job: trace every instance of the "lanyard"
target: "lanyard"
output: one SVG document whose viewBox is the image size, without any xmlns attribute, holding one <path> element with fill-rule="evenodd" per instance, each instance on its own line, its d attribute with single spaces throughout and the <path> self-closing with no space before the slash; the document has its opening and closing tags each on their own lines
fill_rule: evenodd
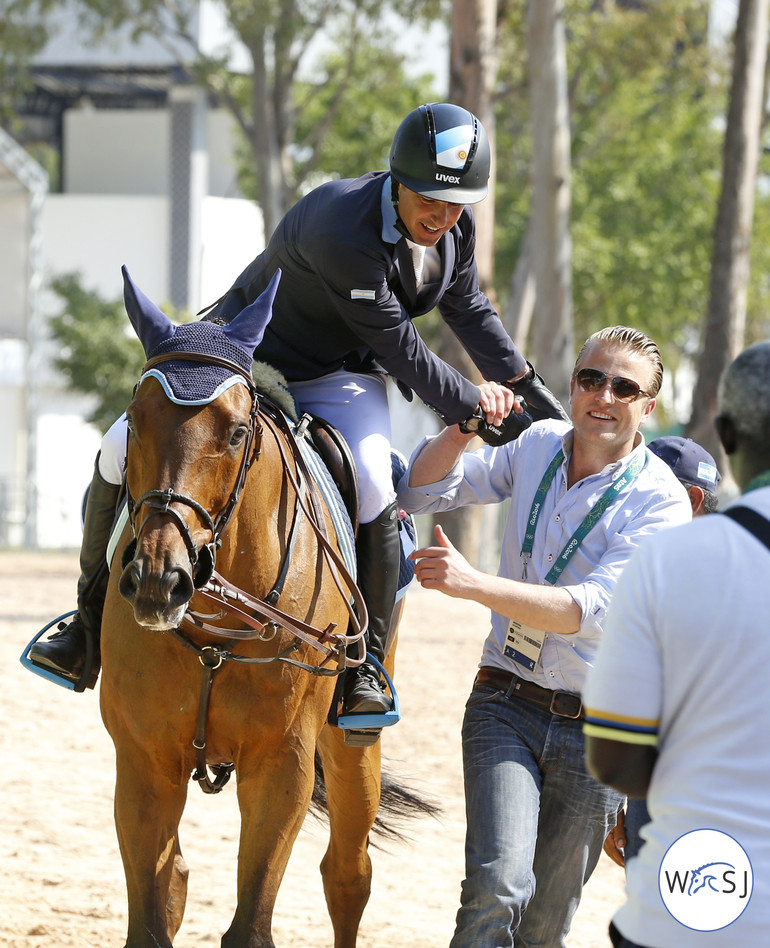
<svg viewBox="0 0 770 948">
<path fill-rule="evenodd" d="M 554 584 L 586 536 L 599 520 L 605 511 L 626 486 L 632 483 L 646 464 L 646 452 L 640 452 L 630 463 L 625 470 L 609 487 L 589 512 L 567 543 L 546 577 L 545 582 Z M 532 552 L 536 528 L 545 498 L 557 471 L 564 459 L 563 451 L 559 450 L 547 469 L 535 494 L 527 524 L 521 555 L 523 560 L 523 580 L 527 580 L 527 565 Z"/>
</svg>

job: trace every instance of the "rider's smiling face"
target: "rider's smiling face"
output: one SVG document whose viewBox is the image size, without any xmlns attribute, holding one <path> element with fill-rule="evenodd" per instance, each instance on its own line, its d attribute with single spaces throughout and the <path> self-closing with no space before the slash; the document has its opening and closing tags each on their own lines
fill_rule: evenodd
<svg viewBox="0 0 770 948">
<path fill-rule="evenodd" d="M 441 237 L 457 223 L 464 209 L 464 205 L 445 202 L 425 197 L 399 184 L 398 189 L 399 197 L 398 212 L 412 239 L 417 244 L 429 247 L 435 245 Z"/>
</svg>

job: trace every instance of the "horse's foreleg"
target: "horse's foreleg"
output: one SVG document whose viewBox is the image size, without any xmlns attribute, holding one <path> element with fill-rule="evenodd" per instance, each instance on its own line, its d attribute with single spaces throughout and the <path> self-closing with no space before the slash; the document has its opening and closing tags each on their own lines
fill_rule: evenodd
<svg viewBox="0 0 770 948">
<path fill-rule="evenodd" d="M 271 931 L 273 911 L 278 890 L 296 838 L 308 809 L 314 781 L 314 741 L 309 735 L 303 740 L 295 736 L 279 746 L 263 750 L 251 760 L 238 766 L 238 796 L 241 814 L 241 829 L 238 862 L 238 899 L 236 912 L 231 925 L 221 942 L 222 948 L 274 948 Z"/>
<path fill-rule="evenodd" d="M 372 867 L 367 848 L 369 833 L 376 817 L 380 799 L 380 742 L 365 748 L 358 748 L 345 745 L 342 731 L 327 726 L 322 733 L 319 745 L 324 771 L 330 823 L 330 842 L 321 864 L 325 895 L 335 934 L 335 948 L 355 948 L 360 921 L 370 894 Z"/>
<path fill-rule="evenodd" d="M 175 851 L 172 859 L 167 860 L 166 865 L 170 877 L 165 887 L 168 894 L 166 902 L 166 924 L 170 939 L 173 940 L 181 925 L 184 916 L 187 894 L 189 870 L 180 848 L 178 836 L 175 841 Z"/>
<path fill-rule="evenodd" d="M 128 900 L 128 930 L 126 948 L 171 948 L 172 939 L 181 925 L 185 905 L 187 885 L 187 868 L 181 855 L 177 833 L 186 798 L 187 783 L 173 784 L 150 767 L 149 762 L 142 753 L 129 753 L 119 750 L 117 756 L 117 775 L 115 799 L 115 818 L 119 844 L 125 870 Z"/>
</svg>

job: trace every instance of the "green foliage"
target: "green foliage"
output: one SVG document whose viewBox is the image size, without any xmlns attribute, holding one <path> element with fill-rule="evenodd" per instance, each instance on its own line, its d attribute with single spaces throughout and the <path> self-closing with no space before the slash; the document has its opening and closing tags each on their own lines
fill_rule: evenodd
<svg viewBox="0 0 770 948">
<path fill-rule="evenodd" d="M 762 340 L 770 338 L 770 125 L 766 122 L 763 132 L 763 143 L 759 171 L 759 183 L 755 201 L 754 220 L 751 248 L 751 278 L 747 302 L 747 324 L 746 345 Z"/>
<path fill-rule="evenodd" d="M 391 141 L 396 128 L 404 116 L 422 102 L 433 100 L 432 77 L 428 75 L 412 78 L 406 74 L 404 56 L 366 42 L 360 52 L 361 72 L 353 77 L 354 94 L 350 95 L 345 107 L 338 112 L 330 125 L 328 135 L 321 145 L 317 159 L 308 167 L 301 160 L 304 143 L 313 141 L 316 131 L 330 112 L 336 89 L 329 83 L 319 88 L 298 82 L 295 99 L 303 104 L 297 128 L 299 179 L 306 178 L 310 171 L 329 177 L 355 177 L 366 171 L 387 168 Z M 325 58 L 323 66 L 328 75 L 338 75 L 343 66 L 342 58 L 335 52 Z"/>
<path fill-rule="evenodd" d="M 130 403 L 133 390 L 146 360 L 142 347 L 127 318 L 122 300 L 109 301 L 84 288 L 79 273 L 63 274 L 51 281 L 51 288 L 64 305 L 62 311 L 50 319 L 49 327 L 53 341 L 58 345 L 59 354 L 54 363 L 73 391 L 96 397 L 96 407 L 87 419 L 104 433 Z M 171 318 L 178 322 L 190 319 L 179 313 L 171 313 Z"/>
<path fill-rule="evenodd" d="M 360 176 L 365 171 L 387 168 L 390 146 L 395 129 L 403 117 L 418 104 L 435 99 L 431 75 L 413 77 L 406 74 L 404 56 L 385 48 L 361 41 L 351 85 L 354 90 L 346 96 L 344 108 L 334 109 L 334 103 L 340 93 L 341 77 L 347 66 L 345 57 L 335 49 L 319 62 L 318 78 L 326 81 L 296 81 L 292 94 L 296 117 L 295 140 L 291 150 L 293 157 L 292 182 L 296 196 L 306 192 L 323 180 Z M 239 151 L 239 187 L 248 196 L 257 197 L 256 171 L 248 143 L 244 141 Z M 244 82 L 232 87 L 243 91 Z"/>
<path fill-rule="evenodd" d="M 707 309 L 713 232 L 721 175 L 723 126 L 726 106 L 725 62 L 718 62 L 704 40 L 709 6 L 702 0 L 658 0 L 633 9 L 611 3 L 597 4 L 591 0 L 567 0 L 568 70 L 572 140 L 572 222 L 575 335 L 578 340 L 604 325 L 623 322 L 647 331 L 658 341 L 670 366 L 697 347 L 698 330 Z M 501 35 L 503 50 L 498 115 L 497 273 L 505 280 L 515 262 L 529 216 L 531 138 L 523 5 L 511 5 Z M 758 196 L 749 315 L 754 324 L 768 310 L 768 249 L 767 197 Z"/>
<path fill-rule="evenodd" d="M 13 125 L 14 114 L 9 104 L 19 93 L 27 88 L 28 78 L 28 67 L 31 60 L 44 46 L 49 38 L 49 27 L 46 17 L 56 5 L 56 0 L 0 0 L 0 96 L 0 111 L 4 125 Z"/>
<path fill-rule="evenodd" d="M 285 176 L 285 207 L 289 206 L 320 181 L 332 177 L 352 177 L 367 170 L 385 167 L 393 132 L 404 115 L 421 102 L 435 98 L 430 74 L 415 76 L 404 55 L 395 51 L 396 39 L 391 28 L 382 23 L 383 13 L 392 10 L 392 5 L 362 0 L 334 4 L 323 13 L 328 42 L 312 61 L 307 54 L 294 74 L 279 76 L 276 69 L 273 81 L 286 92 L 289 87 L 285 126 L 279 129 L 277 145 L 287 148 L 281 163 Z M 258 197 L 258 172 L 254 153 L 256 136 L 248 133 L 254 122 L 253 107 L 254 90 L 250 78 L 231 76 L 227 81 L 230 102 L 238 102 L 244 136 L 239 152 L 239 186 L 246 195 Z M 308 12 L 298 3 L 283 40 L 292 50 L 300 46 L 308 24 Z M 400 5 L 407 20 L 423 19 L 438 3 Z M 237 30 L 243 35 L 246 20 L 240 19 Z"/>
</svg>

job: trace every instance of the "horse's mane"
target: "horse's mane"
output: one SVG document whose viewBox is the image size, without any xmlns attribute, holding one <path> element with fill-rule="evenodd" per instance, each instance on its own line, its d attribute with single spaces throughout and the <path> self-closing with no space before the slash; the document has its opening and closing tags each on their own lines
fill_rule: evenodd
<svg viewBox="0 0 770 948">
<path fill-rule="evenodd" d="M 255 360 L 252 365 L 252 375 L 258 391 L 270 399 L 278 407 L 294 422 L 298 422 L 298 410 L 285 378 L 279 370 L 267 363 Z"/>
</svg>

